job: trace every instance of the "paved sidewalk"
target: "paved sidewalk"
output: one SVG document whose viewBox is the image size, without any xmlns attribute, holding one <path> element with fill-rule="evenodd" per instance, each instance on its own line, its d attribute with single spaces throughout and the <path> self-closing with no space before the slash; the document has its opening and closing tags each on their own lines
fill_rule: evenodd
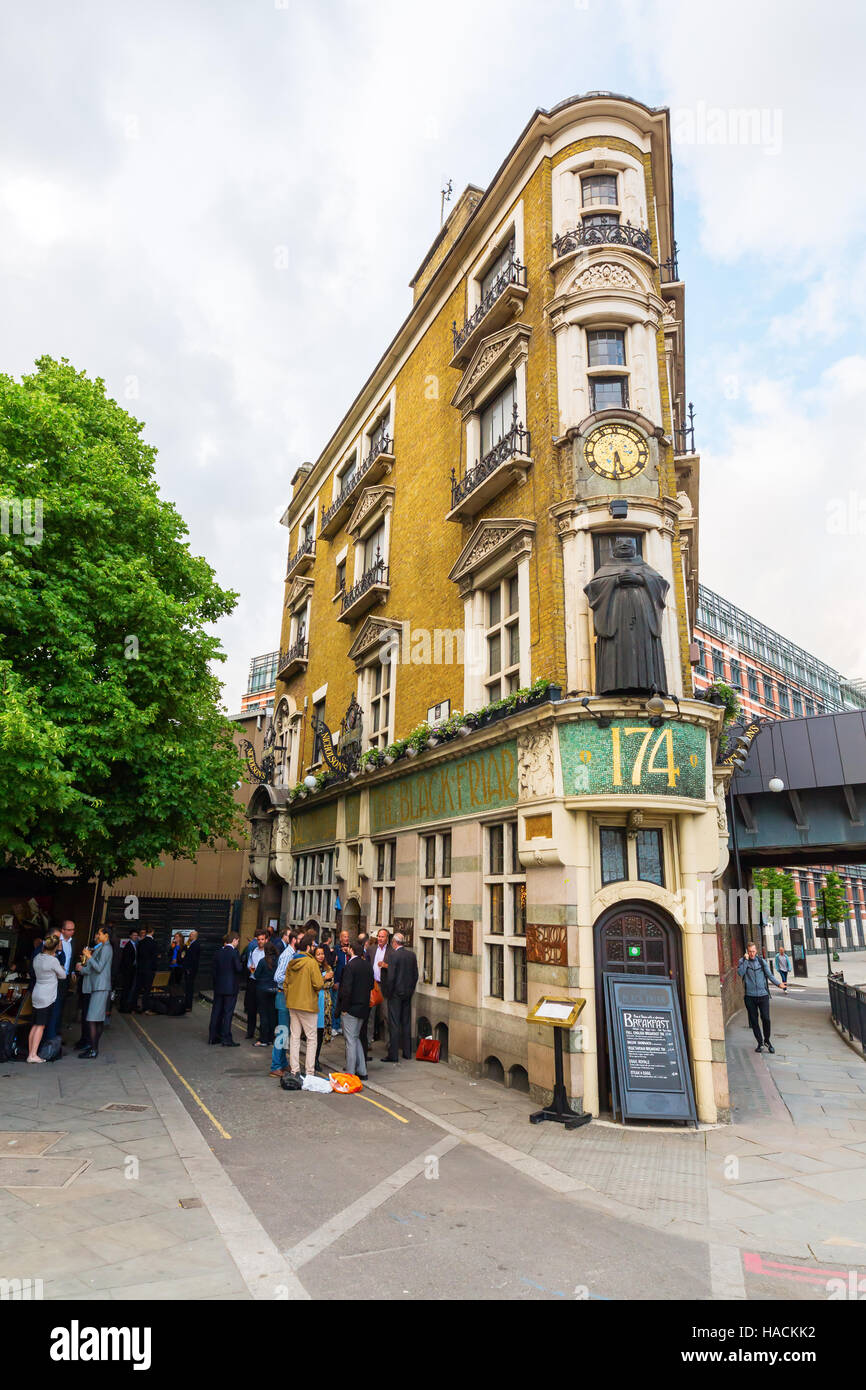
<svg viewBox="0 0 866 1390">
<path fill-rule="evenodd" d="M 39 1279 L 44 1299 L 243 1299 L 305 1296 L 296 1278 L 228 1177 L 161 1071 L 123 1019 L 117 1017 L 103 1037 L 100 1059 L 82 1065 L 72 1051 L 60 1063 L 37 1066 L 19 1062 L 0 1066 L 0 1278 Z"/>
<path fill-rule="evenodd" d="M 527 1117 L 536 1106 L 526 1096 L 486 1081 L 473 1081 L 446 1066 L 408 1064 L 388 1068 L 371 1063 L 370 1082 L 384 1095 L 408 1104 L 545 1182 L 565 1181 L 581 1201 L 635 1221 L 709 1243 L 712 1248 L 866 1266 L 866 1063 L 838 1036 L 830 1022 L 826 979 L 816 977 L 786 997 L 773 995 L 774 1055 L 758 1054 L 743 1011 L 730 1022 L 727 1038 L 730 1075 L 735 1102 L 733 1123 L 689 1131 L 662 1126 L 625 1128 L 598 1121 L 568 1134 L 552 1123 L 530 1126 Z M 743 1297 L 722 1279 L 716 1295 Z"/>
</svg>

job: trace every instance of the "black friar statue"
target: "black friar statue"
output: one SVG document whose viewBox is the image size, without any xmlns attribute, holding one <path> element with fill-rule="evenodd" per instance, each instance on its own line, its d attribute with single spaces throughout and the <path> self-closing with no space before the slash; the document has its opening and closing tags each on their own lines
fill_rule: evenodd
<svg viewBox="0 0 866 1390">
<path fill-rule="evenodd" d="M 593 611 L 596 639 L 596 694 L 635 694 L 668 693 L 661 635 L 668 581 L 638 556 L 635 538 L 623 535 L 614 541 L 611 559 L 600 566 L 584 590 Z"/>
</svg>

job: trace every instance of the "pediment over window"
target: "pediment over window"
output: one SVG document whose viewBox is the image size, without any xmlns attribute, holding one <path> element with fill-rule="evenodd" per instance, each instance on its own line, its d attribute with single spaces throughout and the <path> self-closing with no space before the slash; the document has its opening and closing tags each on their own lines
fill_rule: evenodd
<svg viewBox="0 0 866 1390">
<path fill-rule="evenodd" d="M 353 661 L 357 669 L 367 664 L 374 654 L 402 635 L 403 623 L 399 620 L 374 617 L 369 617 L 363 624 L 357 636 L 351 645 L 348 652 L 349 659 Z"/>
<path fill-rule="evenodd" d="M 472 356 L 464 372 L 459 385 L 452 399 L 452 404 L 459 409 L 471 409 L 473 397 L 482 392 L 486 383 L 505 362 L 515 365 L 526 357 L 531 329 L 524 324 L 519 323 L 483 338 Z"/>
<path fill-rule="evenodd" d="M 285 607 L 294 610 L 307 600 L 311 593 L 315 583 L 310 577 L 299 577 L 294 581 L 289 589 L 285 603 Z"/>
<path fill-rule="evenodd" d="M 393 486 L 374 486 L 364 489 L 347 523 L 347 531 L 357 540 L 362 530 L 368 530 L 371 522 L 376 522 L 381 519 L 385 512 L 392 504 L 395 490 Z"/>
<path fill-rule="evenodd" d="M 457 585 L 462 596 L 477 586 L 479 576 L 483 571 L 484 581 L 500 567 L 513 563 L 518 556 L 531 550 L 536 528 L 536 522 L 525 518 L 484 519 L 473 531 L 449 574 L 449 578 Z"/>
</svg>

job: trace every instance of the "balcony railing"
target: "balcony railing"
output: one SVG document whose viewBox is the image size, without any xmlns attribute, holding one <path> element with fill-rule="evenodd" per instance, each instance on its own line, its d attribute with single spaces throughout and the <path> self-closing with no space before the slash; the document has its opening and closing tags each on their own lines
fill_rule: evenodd
<svg viewBox="0 0 866 1390">
<path fill-rule="evenodd" d="M 513 407 L 513 422 L 511 428 L 498 442 L 462 479 L 458 479 L 454 469 L 451 470 L 452 488 L 452 510 L 468 497 L 504 463 L 515 456 L 528 457 L 530 453 L 531 443 L 530 431 L 522 427 L 517 418 L 517 406 L 516 401 Z"/>
<path fill-rule="evenodd" d="M 278 663 L 277 676 L 281 677 L 290 669 L 308 661 L 308 644 L 306 640 L 304 630 L 302 630 L 294 644 L 280 654 Z"/>
<path fill-rule="evenodd" d="M 354 494 L 360 483 L 373 467 L 378 459 L 393 456 L 393 440 L 387 432 L 380 430 L 371 441 L 371 448 L 363 462 L 357 467 L 343 486 L 340 492 L 329 507 L 323 512 L 320 533 L 326 535 L 331 524 L 345 508 L 349 500 Z"/>
<path fill-rule="evenodd" d="M 695 448 L 694 409 L 691 401 L 688 406 L 688 423 L 674 428 L 675 454 L 679 455 L 692 454 L 696 452 Z"/>
<path fill-rule="evenodd" d="M 527 269 L 516 258 L 507 264 L 495 279 L 478 306 L 462 328 L 458 330 L 456 320 L 453 323 L 453 352 L 457 354 L 494 305 L 512 284 L 527 289 Z"/>
<path fill-rule="evenodd" d="M 612 223 L 605 225 L 596 225 L 581 223 L 581 225 L 556 237 L 553 242 L 553 252 L 555 260 L 582 248 L 603 245 L 624 245 L 650 255 L 653 247 L 649 231 L 636 227 L 629 223 Z"/>
<path fill-rule="evenodd" d="M 304 559 L 314 560 L 315 555 L 315 539 L 310 535 L 301 545 L 289 561 L 287 573 L 290 577 Z"/>
<path fill-rule="evenodd" d="M 341 604 L 341 615 L 345 613 L 373 588 L 379 586 L 387 586 L 388 582 L 389 567 L 384 564 L 384 561 L 377 550 L 377 559 L 355 584 L 350 589 L 343 592 Z"/>
<path fill-rule="evenodd" d="M 668 259 L 660 264 L 660 275 L 662 283 L 673 283 L 679 281 L 678 262 L 678 249 L 675 241 L 672 247 L 672 254 Z"/>
</svg>

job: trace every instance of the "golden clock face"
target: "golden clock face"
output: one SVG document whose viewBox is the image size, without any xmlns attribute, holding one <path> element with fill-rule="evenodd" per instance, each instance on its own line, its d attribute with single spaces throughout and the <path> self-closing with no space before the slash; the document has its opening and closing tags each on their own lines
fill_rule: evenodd
<svg viewBox="0 0 866 1390">
<path fill-rule="evenodd" d="M 641 473 L 647 464 L 649 455 L 647 442 L 639 432 L 628 425 L 612 423 L 603 425 L 591 433 L 584 447 L 584 455 L 587 463 L 598 475 L 613 481 L 624 481 L 635 477 Z"/>
</svg>

